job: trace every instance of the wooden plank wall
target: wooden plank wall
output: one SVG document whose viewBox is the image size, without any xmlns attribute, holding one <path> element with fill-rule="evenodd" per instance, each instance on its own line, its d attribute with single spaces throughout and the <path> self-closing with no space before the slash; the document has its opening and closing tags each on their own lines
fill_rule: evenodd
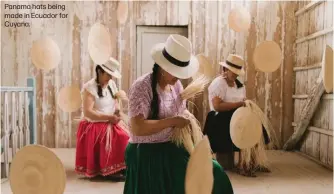
<svg viewBox="0 0 334 194">
<path fill-rule="evenodd" d="M 314 33 L 324 32 L 325 31 L 333 28 L 333 2 L 329 1 L 317 3 L 313 7 L 308 6 L 313 3 L 300 1 L 298 5 L 299 10 L 308 7 L 310 8 L 296 16 L 297 24 L 297 35 L 296 52 L 297 56 L 295 68 L 294 116 L 294 125 L 300 120 L 299 116 L 306 100 L 307 95 L 318 77 L 321 70 L 321 63 L 325 44 L 332 46 L 333 49 L 333 31 L 317 36 L 313 36 Z M 333 94 L 324 94 L 307 131 L 300 145 L 300 151 L 322 163 L 332 168 L 333 166 Z M 304 37 L 313 37 L 312 39 L 304 39 Z"/>
<path fill-rule="evenodd" d="M 94 75 L 94 66 L 88 54 L 87 47 L 87 37 L 91 26 L 98 21 L 102 22 L 109 28 L 114 45 L 112 55 L 122 63 L 122 73 L 121 88 L 127 91 L 133 80 L 133 71 L 136 64 L 135 53 L 136 49 L 136 25 L 174 25 L 183 26 L 188 25 L 189 33 L 196 54 L 205 53 L 212 62 L 214 67 L 219 70 L 218 62 L 224 60 L 230 52 L 244 56 L 247 64 L 245 81 L 247 88 L 247 97 L 257 102 L 271 120 L 281 144 L 292 134 L 293 102 L 292 98 L 293 88 L 293 73 L 294 53 L 293 44 L 295 40 L 295 20 L 294 13 L 298 5 L 293 2 L 248 1 L 236 1 L 149 1 L 128 2 L 129 17 L 125 25 L 118 25 L 116 13 L 118 2 L 81 1 L 73 2 L 52 2 L 52 4 L 66 4 L 66 11 L 55 10 L 52 12 L 61 12 L 69 14 L 68 19 L 34 19 L 30 28 L 6 28 L 2 26 L 2 85 L 23 85 L 27 76 L 31 75 L 37 77 L 38 143 L 51 147 L 75 147 L 75 137 L 76 125 L 73 121 L 73 118 L 80 115 L 80 110 L 71 114 L 63 113 L 56 105 L 56 94 L 62 86 L 73 84 L 81 85 Z M 44 72 L 37 69 L 32 65 L 29 53 L 33 40 L 38 39 L 42 35 L 47 35 L 53 38 L 58 44 L 62 52 L 62 60 L 58 68 L 48 72 Z M 279 44 L 283 52 L 282 65 L 276 72 L 267 74 L 256 71 L 252 62 L 253 51 L 257 44 L 264 40 L 274 40 Z M 252 16 L 252 24 L 250 30 L 245 33 L 236 33 L 228 28 L 228 14 L 231 9 L 242 5 L 249 9 Z M 199 120 L 204 123 L 208 109 L 207 94 L 203 94 L 196 102 L 197 110 L 195 114 Z M 9 2 L 2 2 L 2 11 L 6 13 L 27 12 L 27 10 L 4 10 L 4 4 Z M 17 2 L 11 1 L 10 4 L 24 4 L 24 2 Z M 51 10 L 39 10 L 40 13 L 47 13 Z M 36 3 L 46 4 L 51 2 L 33 2 Z M 11 19 L 12 23 L 21 19 Z"/>
</svg>

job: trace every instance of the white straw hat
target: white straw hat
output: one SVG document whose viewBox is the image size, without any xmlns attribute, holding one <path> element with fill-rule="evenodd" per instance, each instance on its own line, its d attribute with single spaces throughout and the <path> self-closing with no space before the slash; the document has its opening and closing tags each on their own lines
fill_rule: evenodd
<svg viewBox="0 0 334 194">
<path fill-rule="evenodd" d="M 216 73 L 215 69 L 214 69 L 212 64 L 211 64 L 209 59 L 202 53 L 197 55 L 196 56 L 196 57 L 199 63 L 199 69 L 197 73 L 194 77 L 195 77 L 202 74 L 209 78 L 214 78 L 216 74 Z"/>
<path fill-rule="evenodd" d="M 116 79 L 120 79 L 122 77 L 120 71 L 119 73 L 120 64 L 117 60 L 111 57 L 110 56 L 109 60 L 104 63 L 105 64 L 100 65 L 102 69 L 110 75 L 116 78 Z"/>
<path fill-rule="evenodd" d="M 262 134 L 262 124 L 260 118 L 255 114 L 253 112 L 250 107 L 239 107 L 233 114 L 230 123 L 230 133 L 232 141 L 239 149 L 244 149 L 253 147 L 256 143 L 260 142 L 260 141 Z"/>
<path fill-rule="evenodd" d="M 228 17 L 229 27 L 235 31 L 238 32 L 246 31 L 250 28 L 251 20 L 251 16 L 249 12 L 243 7 L 238 7 L 231 10 Z"/>
<path fill-rule="evenodd" d="M 240 76 L 242 76 L 246 73 L 245 72 L 243 68 L 245 63 L 242 57 L 234 54 L 230 54 L 226 60 L 225 62 L 220 62 L 219 64 L 228 69 L 234 73 Z"/>
<path fill-rule="evenodd" d="M 32 63 L 34 64 L 36 68 L 44 70 L 50 70 L 55 68 L 60 63 L 61 59 L 61 55 L 60 50 L 56 42 L 51 39 L 52 38 L 46 37 L 44 37 L 40 39 L 33 42 L 30 54 L 31 55 Z"/>
<path fill-rule="evenodd" d="M 99 23 L 95 23 L 91 28 L 88 37 L 88 50 L 91 58 L 95 64 L 104 64 L 110 57 L 112 53 L 112 47 L 111 38 L 109 32 L 109 30 L 103 25 Z"/>
<path fill-rule="evenodd" d="M 326 92 L 329 93 L 333 91 L 333 49 L 329 46 L 327 44 L 323 54 L 322 64 L 322 68 L 321 72 L 322 74 L 323 82 Z"/>
<path fill-rule="evenodd" d="M 213 174 L 213 166 L 211 150 L 208 138 L 209 137 L 205 136 L 195 147 L 191 154 L 187 165 L 185 181 L 185 188 L 186 194 L 211 194 L 212 192 L 214 179 Z"/>
<path fill-rule="evenodd" d="M 57 103 L 60 109 L 65 112 L 74 112 L 78 110 L 81 106 L 82 104 L 82 100 L 80 90 L 78 86 L 76 86 L 72 85 L 74 86 L 69 86 L 61 88 L 58 94 L 57 99 Z"/>
<path fill-rule="evenodd" d="M 19 150 L 15 155 L 13 159 L 11 164 L 9 177 L 10 185 L 11 189 L 14 194 L 63 194 L 65 189 L 66 183 L 66 173 L 62 163 L 60 160 L 52 151 L 45 147 L 40 145 L 28 145 Z"/>
<path fill-rule="evenodd" d="M 159 66 L 170 74 L 180 79 L 187 79 L 195 75 L 199 68 L 199 64 L 196 58 L 192 53 L 192 45 L 190 41 L 185 37 L 177 34 L 173 34 L 168 37 L 165 43 L 160 43 L 154 46 L 151 53 L 153 59 Z"/>
<path fill-rule="evenodd" d="M 272 41 L 263 41 L 256 47 L 253 54 L 253 58 L 254 66 L 260 71 L 270 73 L 268 72 L 273 72 L 275 71 L 280 67 L 282 54 L 280 47 L 276 42 Z"/>
</svg>

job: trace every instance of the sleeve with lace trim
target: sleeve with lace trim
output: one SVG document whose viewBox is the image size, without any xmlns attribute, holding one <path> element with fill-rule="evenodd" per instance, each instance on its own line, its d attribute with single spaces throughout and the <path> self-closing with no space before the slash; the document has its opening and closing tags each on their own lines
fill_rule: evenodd
<svg viewBox="0 0 334 194">
<path fill-rule="evenodd" d="M 208 88 L 208 90 L 209 100 L 212 101 L 214 97 L 218 97 L 222 100 L 224 100 L 225 95 L 227 87 L 227 85 L 224 79 L 220 77 L 216 77 L 218 78 L 214 79 Z"/>
<path fill-rule="evenodd" d="M 96 98 L 98 98 L 97 89 L 97 85 L 94 79 L 93 79 L 89 81 L 84 84 L 83 86 L 82 93 L 85 90 L 91 94 Z"/>
<path fill-rule="evenodd" d="M 150 111 L 150 104 L 152 97 L 152 90 L 150 84 L 147 80 L 143 79 L 145 80 L 139 80 L 134 83 L 131 87 L 129 91 L 129 108 L 128 113 L 130 119 L 139 115 L 143 115 L 145 119 L 147 119 Z"/>
</svg>

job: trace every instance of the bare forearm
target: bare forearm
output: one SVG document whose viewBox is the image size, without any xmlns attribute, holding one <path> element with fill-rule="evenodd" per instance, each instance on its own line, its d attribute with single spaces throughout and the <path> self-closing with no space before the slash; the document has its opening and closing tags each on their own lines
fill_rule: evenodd
<svg viewBox="0 0 334 194">
<path fill-rule="evenodd" d="M 110 120 L 111 116 L 112 115 L 109 115 L 101 113 L 94 111 L 85 111 L 84 114 L 84 116 L 92 120 L 101 121 Z"/>
<path fill-rule="evenodd" d="M 133 133 L 138 136 L 145 136 L 154 134 L 159 132 L 169 127 L 173 127 L 173 120 L 170 118 L 165 118 L 167 119 L 157 120 L 141 120 L 139 121 L 131 120 L 131 126 Z"/>
<path fill-rule="evenodd" d="M 228 111 L 241 107 L 243 105 L 242 102 L 234 102 L 236 103 L 228 102 L 222 102 L 218 104 L 215 108 L 216 111 L 220 112 L 224 111 Z"/>
</svg>

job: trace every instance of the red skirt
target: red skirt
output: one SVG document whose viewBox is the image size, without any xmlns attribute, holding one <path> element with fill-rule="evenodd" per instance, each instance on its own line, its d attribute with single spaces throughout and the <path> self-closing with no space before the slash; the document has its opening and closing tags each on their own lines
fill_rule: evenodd
<svg viewBox="0 0 334 194">
<path fill-rule="evenodd" d="M 125 150 L 128 143 L 129 137 L 128 132 L 124 128 L 119 125 L 113 125 L 109 123 L 105 122 L 90 122 L 84 120 L 80 122 L 77 133 L 76 160 L 75 167 L 75 171 L 79 174 L 83 175 L 87 177 L 93 177 L 99 175 L 105 176 L 113 174 L 118 172 L 126 168 L 125 163 Z"/>
</svg>

